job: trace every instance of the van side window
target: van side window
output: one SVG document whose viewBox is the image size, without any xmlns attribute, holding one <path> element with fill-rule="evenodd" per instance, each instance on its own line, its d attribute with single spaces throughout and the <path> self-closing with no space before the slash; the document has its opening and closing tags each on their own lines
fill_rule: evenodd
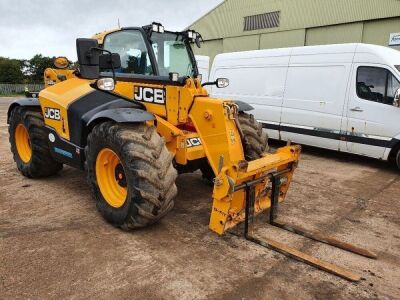
<svg viewBox="0 0 400 300">
<path fill-rule="evenodd" d="M 376 102 L 391 105 L 393 105 L 395 91 L 400 87 L 399 81 L 393 76 L 391 72 L 383 68 L 373 67 L 359 67 L 357 73 L 357 86 L 356 88 L 358 97 L 362 99 Z"/>
</svg>

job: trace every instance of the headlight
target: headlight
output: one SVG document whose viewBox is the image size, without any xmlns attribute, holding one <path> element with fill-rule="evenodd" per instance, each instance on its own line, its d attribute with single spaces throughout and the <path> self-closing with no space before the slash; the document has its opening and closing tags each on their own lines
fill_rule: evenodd
<svg viewBox="0 0 400 300">
<path fill-rule="evenodd" d="M 97 86 L 100 90 L 109 91 L 113 91 L 114 89 L 114 82 L 113 78 L 102 78 L 97 81 Z"/>
</svg>

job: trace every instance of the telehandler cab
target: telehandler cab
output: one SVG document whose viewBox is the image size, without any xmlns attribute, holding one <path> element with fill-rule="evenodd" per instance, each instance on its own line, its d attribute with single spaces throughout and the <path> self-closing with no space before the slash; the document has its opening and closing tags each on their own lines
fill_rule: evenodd
<svg viewBox="0 0 400 300">
<path fill-rule="evenodd" d="M 277 149 L 275 153 L 267 153 L 267 135 L 254 117 L 246 112 L 252 109 L 250 105 L 227 99 L 213 99 L 201 84 L 191 42 L 200 46 L 201 36 L 196 31 L 168 32 L 159 22 L 147 26 L 122 28 L 97 34 L 91 39 L 77 39 L 78 70 L 69 70 L 67 58 L 59 58 L 55 61 L 56 69 L 47 69 L 44 74 L 45 88 L 39 94 L 39 98 L 27 98 L 16 101 L 9 107 L 8 118 L 11 148 L 18 168 L 23 175 L 34 178 L 52 175 L 60 171 L 65 164 L 87 171 L 88 181 L 93 191 L 98 210 L 109 223 L 124 229 L 132 229 L 149 225 L 159 220 L 172 209 L 177 191 L 175 180 L 178 173 L 190 172 L 200 169 L 204 177 L 214 184 L 212 207 L 209 228 L 220 235 L 244 221 L 245 238 L 350 280 L 359 280 L 359 276 L 334 265 L 321 261 L 273 240 L 261 241 L 249 235 L 249 224 L 253 216 L 270 208 L 270 224 L 364 255 L 375 256 L 365 250 L 306 232 L 275 221 L 277 204 L 284 200 L 300 155 L 300 146 L 290 145 Z M 228 80 L 222 78 L 212 83 L 222 88 L 228 84 Z"/>
</svg>

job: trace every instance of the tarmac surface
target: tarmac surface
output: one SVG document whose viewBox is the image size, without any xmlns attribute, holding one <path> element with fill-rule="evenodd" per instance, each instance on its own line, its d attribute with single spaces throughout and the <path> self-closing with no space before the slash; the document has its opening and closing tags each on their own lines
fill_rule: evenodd
<svg viewBox="0 0 400 300">
<path fill-rule="evenodd" d="M 280 207 L 278 219 L 313 230 L 317 230 L 366 248 L 379 254 L 376 261 L 322 244 L 268 225 L 264 216 L 257 217 L 254 232 L 260 238 L 267 237 L 280 241 L 314 256 L 342 266 L 362 276 L 361 282 L 353 283 L 289 258 L 230 234 L 220 237 L 208 229 L 212 188 L 204 183 L 199 172 L 179 176 L 177 182 L 179 192 L 173 209 L 159 224 L 134 232 L 124 232 L 106 223 L 96 209 L 84 172 L 67 167 L 57 175 L 46 179 L 34 180 L 25 178 L 18 172 L 9 149 L 6 112 L 12 98 L 0 98 L 0 298 L 9 299 L 199 299 L 400 299 L 400 172 L 382 161 L 308 147 L 304 147 L 300 165 L 296 172 L 286 200 Z"/>
</svg>

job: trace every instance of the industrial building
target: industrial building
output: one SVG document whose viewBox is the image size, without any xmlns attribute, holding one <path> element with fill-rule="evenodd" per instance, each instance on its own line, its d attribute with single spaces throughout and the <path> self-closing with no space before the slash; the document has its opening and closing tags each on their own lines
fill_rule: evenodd
<svg viewBox="0 0 400 300">
<path fill-rule="evenodd" d="M 212 59 L 219 53 L 261 49 L 328 44 L 360 42 L 388 46 L 400 50 L 400 0 L 273 0 L 225 0 L 220 4 L 188 27 L 201 33 L 205 42 L 200 49 L 195 49 L 196 54 L 207 55 Z"/>
</svg>

